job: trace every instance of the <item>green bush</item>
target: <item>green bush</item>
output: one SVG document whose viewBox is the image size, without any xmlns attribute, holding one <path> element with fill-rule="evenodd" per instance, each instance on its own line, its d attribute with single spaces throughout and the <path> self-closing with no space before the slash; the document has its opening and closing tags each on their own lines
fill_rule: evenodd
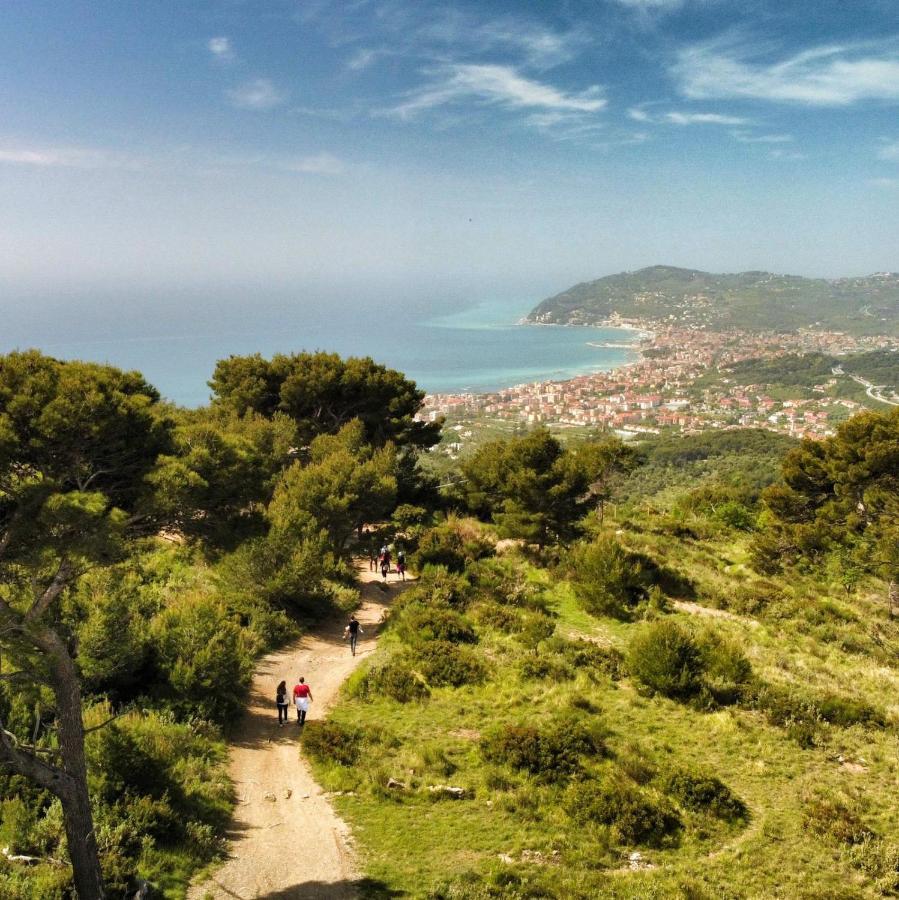
<svg viewBox="0 0 899 900">
<path fill-rule="evenodd" d="M 671 841 L 681 827 L 680 819 L 671 808 L 645 791 L 622 782 L 575 782 L 566 790 L 565 801 L 566 809 L 576 821 L 583 824 L 594 823 L 611 826 L 620 842 L 627 845 L 640 844 L 660 846 Z"/>
<path fill-rule="evenodd" d="M 486 677 L 486 668 L 479 658 L 469 649 L 446 641 L 434 640 L 422 644 L 416 651 L 416 662 L 428 683 L 433 686 L 459 686 L 481 682 Z"/>
<path fill-rule="evenodd" d="M 717 703 L 725 704 L 734 703 L 742 697 L 745 689 L 752 679 L 752 668 L 749 661 L 740 649 L 732 642 L 708 630 L 701 638 L 700 644 L 702 652 L 705 685 Z"/>
<path fill-rule="evenodd" d="M 600 675 L 604 675 L 613 680 L 618 680 L 625 673 L 624 658 L 620 651 L 613 647 L 582 639 L 568 639 L 557 635 L 547 641 L 545 648 L 548 653 L 557 653 L 578 671 L 584 671 L 593 681 Z"/>
<path fill-rule="evenodd" d="M 571 666 L 567 664 L 565 660 L 551 654 L 543 653 L 542 654 L 528 655 L 519 663 L 519 670 L 522 678 L 531 681 L 542 681 L 557 682 L 571 679 L 575 677 L 575 672 Z"/>
<path fill-rule="evenodd" d="M 651 582 L 643 565 L 642 558 L 625 550 L 617 540 L 605 534 L 592 543 L 583 545 L 574 550 L 571 557 L 572 583 L 576 597 L 588 612 L 595 615 L 608 615 L 622 619 L 628 619 L 637 605 L 646 598 Z"/>
<path fill-rule="evenodd" d="M 526 646 L 535 649 L 539 644 L 552 636 L 556 628 L 556 624 L 552 617 L 536 611 L 525 614 L 522 620 L 522 627 L 517 636 L 518 640 Z"/>
<path fill-rule="evenodd" d="M 471 598 L 471 586 L 464 576 L 450 572 L 444 567 L 430 565 L 421 572 L 417 584 L 407 591 L 404 600 L 404 605 L 419 602 L 426 605 L 447 606 L 457 610 L 466 608 Z"/>
<path fill-rule="evenodd" d="M 716 777 L 699 775 L 687 772 L 677 772 L 670 775 L 665 782 L 665 791 L 684 807 L 696 811 L 707 812 L 716 817 L 728 821 L 732 821 L 745 818 L 747 814 L 747 809 L 744 803 L 732 793 L 728 787 Z"/>
<path fill-rule="evenodd" d="M 524 771 L 548 781 L 561 781 L 580 771 L 582 757 L 595 755 L 605 751 L 603 740 L 594 729 L 590 729 L 577 720 L 563 719 L 542 729 L 528 725 L 505 725 L 493 730 L 481 739 L 480 750 L 485 761 Z"/>
<path fill-rule="evenodd" d="M 524 620 L 521 613 L 517 610 L 492 601 L 487 601 L 478 604 L 473 613 L 475 619 L 479 625 L 486 626 L 508 634 L 520 633 L 524 627 Z"/>
<path fill-rule="evenodd" d="M 405 659 L 395 658 L 368 671 L 363 678 L 361 694 L 367 696 L 382 694 L 400 703 L 406 703 L 421 700 L 428 696 L 429 692 L 427 685 L 414 673 Z"/>
<path fill-rule="evenodd" d="M 318 721 L 311 720 L 305 724 L 302 743 L 304 750 L 317 759 L 336 763 L 343 766 L 352 766 L 357 763 L 360 757 L 363 736 L 361 731 L 330 720 Z"/>
<path fill-rule="evenodd" d="M 468 568 L 468 573 L 480 599 L 494 602 L 505 607 L 509 606 L 543 612 L 547 612 L 547 602 L 539 585 L 529 581 L 516 560 L 505 558 L 487 558 Z"/>
<path fill-rule="evenodd" d="M 454 643 L 476 643 L 477 637 L 470 623 L 461 615 L 451 608 L 434 604 L 424 605 L 420 603 L 404 605 L 397 627 L 397 632 L 403 641 L 411 645 L 434 640 L 446 641 Z"/>
<path fill-rule="evenodd" d="M 676 699 L 687 699 L 697 693 L 701 687 L 704 668 L 702 648 L 688 631 L 671 620 L 664 619 L 645 625 L 631 641 L 628 656 L 628 669 L 635 678 L 652 691 Z"/>
<path fill-rule="evenodd" d="M 467 520 L 451 519 L 424 532 L 419 539 L 418 548 L 412 559 L 413 566 L 420 571 L 430 565 L 445 567 L 448 571 L 460 573 L 464 571 L 469 563 L 493 554 L 493 544 L 483 536 L 478 527 Z"/>
</svg>

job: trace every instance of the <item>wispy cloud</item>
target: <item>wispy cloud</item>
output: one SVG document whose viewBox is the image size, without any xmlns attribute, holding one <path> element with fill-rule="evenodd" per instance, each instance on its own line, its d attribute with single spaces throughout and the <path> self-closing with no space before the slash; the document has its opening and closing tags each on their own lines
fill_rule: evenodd
<svg viewBox="0 0 899 900">
<path fill-rule="evenodd" d="M 668 11 L 679 8 L 684 5 L 685 0 L 615 0 L 621 5 L 645 11 L 652 10 Z"/>
<path fill-rule="evenodd" d="M 226 36 L 217 36 L 209 39 L 207 43 L 207 48 L 211 55 L 217 60 L 223 62 L 232 62 L 236 57 L 230 39 Z"/>
<path fill-rule="evenodd" d="M 363 48 L 356 51 L 347 62 L 347 68 L 353 71 L 361 71 L 367 69 L 372 65 L 380 58 L 386 55 L 386 51 L 379 49 Z"/>
<path fill-rule="evenodd" d="M 268 78 L 256 78 L 228 91 L 227 95 L 233 105 L 239 108 L 253 110 L 268 110 L 283 104 L 287 99 L 287 94 L 281 91 Z"/>
<path fill-rule="evenodd" d="M 731 133 L 735 140 L 742 143 L 753 144 L 781 144 L 793 142 L 794 138 L 791 134 L 755 134 L 743 131 L 733 131 Z"/>
<path fill-rule="evenodd" d="M 665 122 L 676 125 L 683 126 L 698 124 L 708 124 L 730 126 L 735 126 L 748 124 L 748 120 L 741 117 L 711 113 L 688 113 L 673 111 L 664 114 L 662 118 Z"/>
<path fill-rule="evenodd" d="M 817 46 L 775 62 L 761 61 L 770 49 L 741 42 L 738 36 L 691 46 L 681 51 L 672 70 L 684 95 L 692 99 L 743 98 L 819 106 L 844 106 L 866 100 L 899 101 L 899 38 L 861 43 Z"/>
<path fill-rule="evenodd" d="M 790 161 L 799 161 L 807 159 L 807 155 L 799 151 L 786 149 L 777 147 L 770 150 L 768 154 L 768 158 L 773 160 Z"/>
<path fill-rule="evenodd" d="M 495 105 L 514 110 L 549 111 L 558 113 L 589 114 L 602 110 L 607 104 L 600 87 L 594 86 L 577 93 L 567 93 L 551 85 L 525 77 L 510 66 L 488 64 L 454 64 L 443 67 L 431 83 L 409 94 L 404 101 L 387 112 L 406 119 L 433 108 L 466 102 Z"/>
<path fill-rule="evenodd" d="M 631 108 L 627 112 L 628 118 L 641 123 L 654 123 L 671 124 L 680 126 L 703 125 L 741 126 L 750 124 L 750 120 L 742 117 L 716 113 L 702 112 L 686 112 L 680 111 L 652 112 L 646 107 L 652 104 L 648 104 Z"/>
<path fill-rule="evenodd" d="M 894 141 L 896 142 L 888 143 L 881 147 L 877 154 L 879 159 L 889 161 L 899 161 L 899 141 Z"/>
<path fill-rule="evenodd" d="M 886 190 L 895 190 L 899 189 L 899 178 L 879 177 L 868 179 L 867 183 L 871 186 Z"/>
<path fill-rule="evenodd" d="M 96 169 L 123 169 L 136 170 L 143 167 L 142 162 L 136 158 L 102 149 L 64 146 L 58 147 L 29 147 L 13 145 L 0 146 L 0 164 L 27 166 L 45 168 Z"/>
<path fill-rule="evenodd" d="M 325 152 L 319 154 L 283 161 L 277 167 L 285 171 L 306 174 L 329 175 L 339 175 L 346 172 L 347 167 L 345 162 L 332 154 Z"/>
</svg>

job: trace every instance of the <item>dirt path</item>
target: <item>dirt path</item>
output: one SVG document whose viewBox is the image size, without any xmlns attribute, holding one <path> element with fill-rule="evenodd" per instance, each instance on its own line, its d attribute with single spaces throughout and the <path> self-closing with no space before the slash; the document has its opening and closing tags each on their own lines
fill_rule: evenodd
<svg viewBox="0 0 899 900">
<path fill-rule="evenodd" d="M 327 622 L 286 648 L 261 659 L 252 682 L 249 705 L 231 740 L 230 773 L 237 795 L 237 804 L 228 835 L 228 858 L 210 879 L 189 889 L 189 900 L 228 898 L 232 900 L 284 900 L 322 898 L 337 900 L 356 897 L 355 881 L 358 876 L 348 830 L 314 780 L 307 762 L 300 757 L 295 710 L 291 707 L 291 722 L 279 729 L 274 699 L 277 685 L 283 678 L 291 689 L 300 675 L 305 677 L 314 697 L 307 719 L 321 719 L 336 698 L 339 687 L 360 661 L 374 650 L 377 626 L 392 597 L 401 589 L 391 577 L 389 592 L 384 592 L 373 582 L 381 578 L 365 568 L 359 572 L 363 603 L 357 615 L 363 629 L 354 658 L 342 638 L 344 619 Z"/>
</svg>

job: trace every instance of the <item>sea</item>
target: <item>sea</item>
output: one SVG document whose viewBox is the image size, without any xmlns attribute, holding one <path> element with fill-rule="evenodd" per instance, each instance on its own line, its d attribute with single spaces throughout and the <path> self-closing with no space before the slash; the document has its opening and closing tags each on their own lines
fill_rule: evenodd
<svg viewBox="0 0 899 900">
<path fill-rule="evenodd" d="M 531 300 L 505 298 L 477 300 L 448 313 L 426 303 L 351 309 L 336 306 L 282 313 L 277 318 L 251 306 L 240 317 L 208 310 L 205 315 L 179 318 L 177 308 L 168 308 L 155 317 L 151 312 L 103 316 L 103 328 L 86 327 L 84 317 L 62 308 L 44 321 L 27 316 L 7 320 L 8 328 L 0 327 L 0 352 L 32 346 L 58 358 L 91 360 L 139 370 L 167 399 L 191 408 L 209 402 L 208 381 L 218 360 L 233 354 L 270 354 L 325 350 L 345 355 L 368 356 L 405 374 L 430 393 L 486 392 L 529 382 L 567 379 L 577 375 L 615 368 L 637 360 L 639 334 L 633 330 L 608 327 L 548 326 L 519 324 L 535 303 Z"/>
</svg>

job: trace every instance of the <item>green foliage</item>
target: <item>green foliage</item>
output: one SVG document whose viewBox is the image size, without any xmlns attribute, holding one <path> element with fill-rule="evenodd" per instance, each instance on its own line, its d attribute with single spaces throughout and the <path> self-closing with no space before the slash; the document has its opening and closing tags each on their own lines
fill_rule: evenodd
<svg viewBox="0 0 899 900">
<path fill-rule="evenodd" d="M 572 551 L 570 565 L 572 576 L 571 580 L 576 596 L 588 612 L 595 615 L 608 615 L 623 619 L 628 618 L 641 601 L 645 600 L 653 582 L 650 567 L 646 558 L 628 551 L 611 535 L 603 535 L 590 544 L 581 544 Z"/>
<path fill-rule="evenodd" d="M 631 641 L 628 654 L 628 668 L 631 674 L 650 690 L 675 699 L 687 699 L 697 693 L 701 687 L 704 668 L 702 648 L 690 632 L 672 620 L 663 619 L 645 625 Z"/>
<path fill-rule="evenodd" d="M 365 674 L 357 690 L 357 695 L 372 698 L 382 694 L 400 703 L 406 703 L 423 700 L 430 694 L 427 684 L 413 672 L 410 660 L 403 656 L 390 658 L 387 662 L 369 669 Z"/>
<path fill-rule="evenodd" d="M 555 636 L 544 645 L 547 653 L 560 656 L 578 672 L 585 672 L 591 680 L 595 680 L 600 676 L 605 676 L 616 682 L 625 674 L 625 663 L 623 654 L 614 647 L 602 645 L 595 642 L 581 639 L 573 640 Z"/>
<path fill-rule="evenodd" d="M 479 657 L 469 649 L 444 640 L 433 640 L 420 644 L 415 650 L 415 663 L 425 678 L 429 685 L 459 687 L 463 685 L 478 683 L 486 677 L 486 667 Z"/>
<path fill-rule="evenodd" d="M 434 640 L 456 643 L 474 643 L 478 639 L 470 623 L 461 615 L 451 608 L 433 604 L 408 603 L 404 606 L 396 628 L 401 639 L 411 645 Z"/>
<path fill-rule="evenodd" d="M 441 566 L 452 572 L 463 572 L 469 563 L 493 555 L 493 545 L 483 534 L 480 528 L 469 521 L 451 517 L 444 522 L 424 532 L 419 539 L 418 548 L 413 558 L 413 566 L 420 571 L 427 566 Z"/>
<path fill-rule="evenodd" d="M 367 357 L 342 359 L 336 354 L 318 352 L 275 356 L 267 361 L 258 354 L 244 357 L 234 356 L 218 362 L 211 383 L 216 403 L 242 416 L 249 410 L 270 418 L 280 411 L 295 421 L 301 441 L 308 442 L 318 435 L 336 432 L 354 418 L 363 422 L 366 442 L 379 447 L 390 441 L 400 446 L 427 447 L 437 442 L 440 425 L 416 422 L 414 418 L 425 395 L 398 372 L 377 364 Z"/>
<path fill-rule="evenodd" d="M 806 828 L 813 833 L 839 844 L 848 845 L 860 844 L 874 837 L 872 830 L 865 825 L 857 812 L 839 800 L 825 798 L 810 801 L 806 806 L 804 812 L 804 823 Z"/>
<path fill-rule="evenodd" d="M 566 809 L 575 820 L 585 825 L 593 823 L 611 826 L 618 841 L 626 845 L 643 844 L 651 846 L 661 846 L 672 841 L 681 827 L 680 821 L 676 814 L 669 806 L 646 791 L 632 786 L 622 781 L 576 781 L 566 790 L 565 801 Z"/>
<path fill-rule="evenodd" d="M 361 754 L 363 735 L 360 730 L 350 728 L 329 720 L 319 721 L 310 720 L 304 727 L 303 740 L 303 749 L 315 758 L 348 767 L 357 763 Z"/>
<path fill-rule="evenodd" d="M 153 623 L 154 641 L 160 670 L 169 687 L 169 703 L 183 715 L 196 715 L 222 723 L 232 720 L 240 708 L 251 671 L 251 661 L 244 649 L 244 636 L 239 626 L 229 619 L 223 605 L 217 600 L 206 596 L 192 597 L 188 595 L 165 610 Z"/>
<path fill-rule="evenodd" d="M 444 606 L 459 610 L 466 608 L 471 598 L 471 585 L 463 575 L 453 573 L 440 566 L 428 566 L 420 574 L 417 584 L 405 593 L 404 600 L 408 603 L 419 601 L 434 606 Z"/>
<path fill-rule="evenodd" d="M 567 450 L 545 429 L 539 429 L 522 438 L 485 444 L 462 466 L 462 496 L 469 510 L 478 515 L 491 518 L 506 535 L 537 543 L 541 548 L 550 542 L 566 542 L 581 533 L 579 523 L 591 505 L 591 485 L 600 482 L 607 470 L 617 463 L 614 457 L 586 448 Z"/>
<path fill-rule="evenodd" d="M 546 781 L 563 781 L 581 770 L 583 758 L 596 756 L 605 752 L 605 746 L 596 728 L 589 728 L 578 720 L 564 718 L 541 728 L 529 725 L 505 725 L 495 729 L 483 737 L 480 742 L 480 751 L 486 761 L 526 772 Z"/>
<path fill-rule="evenodd" d="M 665 782 L 665 791 L 682 806 L 690 810 L 707 812 L 713 816 L 728 821 L 743 819 L 748 813 L 746 806 L 721 780 L 714 776 L 702 775 L 685 771 L 678 771 L 669 775 Z"/>
<path fill-rule="evenodd" d="M 321 435 L 314 440 L 310 448 L 310 462 L 305 467 L 295 462 L 280 478 L 268 509 L 268 517 L 275 532 L 310 538 L 322 533 L 326 536 L 329 546 L 340 552 L 354 531 L 366 521 L 377 520 L 389 514 L 396 499 L 395 453 L 391 445 L 375 450 L 364 443 L 365 434 L 362 422 L 356 419 L 346 425 L 335 435 Z"/>
<path fill-rule="evenodd" d="M 533 683 L 540 681 L 555 682 L 573 679 L 575 671 L 565 660 L 548 653 L 543 653 L 528 656 L 523 659 L 518 667 L 522 678 Z"/>
</svg>

